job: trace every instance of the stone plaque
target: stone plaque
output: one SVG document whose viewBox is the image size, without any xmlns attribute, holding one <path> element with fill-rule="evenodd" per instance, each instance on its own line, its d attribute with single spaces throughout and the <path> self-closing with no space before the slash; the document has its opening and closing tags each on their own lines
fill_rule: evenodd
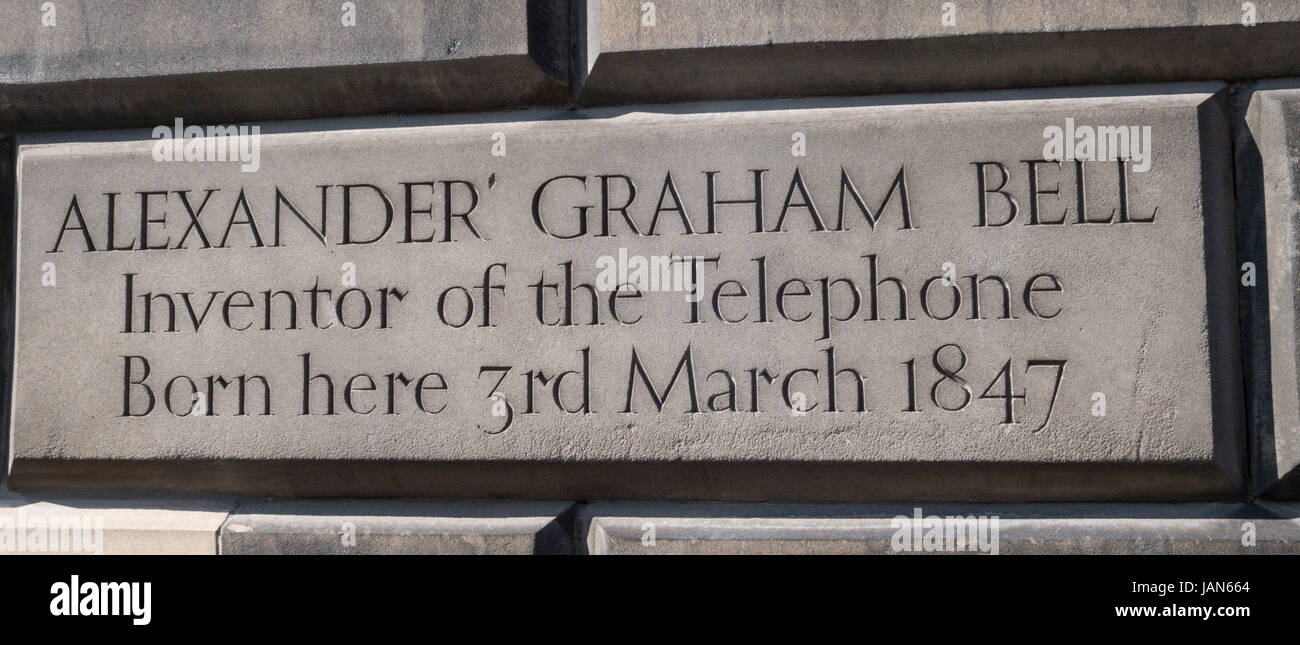
<svg viewBox="0 0 1300 645">
<path fill-rule="evenodd" d="M 831 100 L 626 110 L 364 120 L 222 132 L 179 141 L 131 131 L 92 140 L 47 135 L 20 138 L 17 157 L 18 275 L 11 488 L 101 487 L 321 496 L 452 496 L 590 498 L 1025 500 L 1203 499 L 1231 496 L 1240 488 L 1242 454 L 1229 149 L 1220 86 L 1153 86 L 1132 97 L 1105 91 L 1042 91 L 922 100 Z"/>
</svg>

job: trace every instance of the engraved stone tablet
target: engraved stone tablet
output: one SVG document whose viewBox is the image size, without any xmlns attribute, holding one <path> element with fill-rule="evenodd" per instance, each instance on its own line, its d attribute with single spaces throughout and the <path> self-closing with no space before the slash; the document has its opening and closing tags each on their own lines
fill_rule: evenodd
<svg viewBox="0 0 1300 645">
<path fill-rule="evenodd" d="M 1090 500 L 1227 498 L 1240 488 L 1242 454 L 1229 149 L 1220 86 L 1150 86 L 1132 97 L 1104 90 L 863 101 L 853 100 L 339 122 L 172 140 L 131 131 L 93 141 L 34 136 L 20 139 L 17 159 L 18 275 L 11 488 L 102 487 L 321 496 L 461 496 L 563 498 Z"/>
</svg>

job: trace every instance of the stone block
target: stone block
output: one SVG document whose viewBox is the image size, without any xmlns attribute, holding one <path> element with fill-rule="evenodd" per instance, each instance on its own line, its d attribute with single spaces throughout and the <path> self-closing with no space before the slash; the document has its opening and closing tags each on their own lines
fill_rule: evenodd
<svg viewBox="0 0 1300 645">
<path fill-rule="evenodd" d="M 769 97 L 983 89 L 1080 84 L 1257 78 L 1300 74 L 1300 61 L 1292 53 L 1300 31 L 1300 4 L 1288 2 L 1253 3 L 1253 10 L 1243 9 L 1243 3 L 1172 0 L 1118 3 L 1105 0 L 975 0 L 946 3 L 919 0 L 802 2 L 798 0 L 723 0 L 703 3 L 692 0 L 592 0 L 588 6 L 586 79 L 575 77 L 582 105 Z"/>
<path fill-rule="evenodd" d="M 568 96 L 568 4 L 521 0 L 496 0 L 488 3 L 406 0 L 379 3 L 296 0 L 194 3 L 183 0 L 133 0 L 118 2 L 67 0 L 47 4 L 5 0 L 0 5 L 6 18 L 0 26 L 0 131 L 165 124 L 179 117 L 198 124 L 391 112 L 453 111 L 564 104 Z"/>
<path fill-rule="evenodd" d="M 924 554 L 928 553 L 1001 554 L 1300 554 L 1300 526 L 1295 509 L 1237 504 L 1150 504 L 866 505 L 668 503 L 611 503 L 590 504 L 583 512 L 581 522 L 587 552 L 594 555 L 775 554 Z"/>
<path fill-rule="evenodd" d="M 11 488 L 123 488 L 291 497 L 415 497 L 800 501 L 1147 501 L 1236 499 L 1242 494 L 1244 465 L 1230 151 L 1222 86 L 1196 84 L 927 96 L 694 105 L 644 112 L 625 109 L 346 120 L 208 137 L 194 159 L 231 140 L 246 160 L 168 160 L 172 142 L 141 132 L 26 136 L 19 139 L 17 317 Z"/>
<path fill-rule="evenodd" d="M 19 495 L 5 490 L 0 497 L 0 554 L 135 555 L 216 554 L 218 530 L 234 506 L 233 500 L 136 496 L 114 497 L 45 495 Z"/>
<path fill-rule="evenodd" d="M 572 554 L 575 549 L 573 504 L 566 502 L 453 501 L 434 502 L 407 500 L 308 500 L 300 501 L 272 501 L 242 504 L 221 529 L 221 554 L 307 554 L 330 555 L 367 554 L 489 554 Z"/>
<path fill-rule="evenodd" d="M 1253 234 L 1254 245 L 1242 251 L 1242 260 L 1251 264 L 1249 280 L 1243 267 L 1243 286 L 1245 315 L 1252 323 L 1247 345 L 1255 362 L 1251 371 L 1252 402 L 1257 411 L 1252 417 L 1255 489 L 1273 498 L 1300 499 L 1300 380 L 1297 376 L 1300 351 L 1297 347 L 1297 323 L 1300 304 L 1296 297 L 1297 271 L 1297 222 L 1300 218 L 1300 86 L 1295 82 L 1276 81 L 1262 84 L 1251 94 L 1237 154 L 1239 206 L 1244 234 Z"/>
</svg>

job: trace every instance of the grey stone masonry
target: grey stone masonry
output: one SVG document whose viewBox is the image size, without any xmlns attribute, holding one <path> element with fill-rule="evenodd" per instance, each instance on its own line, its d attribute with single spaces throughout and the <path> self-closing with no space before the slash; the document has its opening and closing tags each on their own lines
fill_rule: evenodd
<svg viewBox="0 0 1300 645">
<path fill-rule="evenodd" d="M 20 495 L 6 491 L 0 494 L 0 555 L 261 554 L 305 555 L 750 554 L 831 554 L 956 553 L 1006 555 L 1025 554 L 1271 554 L 1300 552 L 1300 505 L 1276 503 L 1238 504 L 771 504 L 632 502 L 569 503 L 496 500 L 234 500 L 226 498 Z"/>
<path fill-rule="evenodd" d="M 179 0 L 0 1 L 0 131 L 150 125 L 181 117 L 194 122 L 233 122 L 399 112 L 462 111 L 566 104 L 595 105 L 1144 82 L 1264 78 L 1300 74 L 1292 46 L 1300 34 L 1300 4 L 1289 1 L 1253 2 L 1062 0 L 965 0 L 949 3 L 926 0 L 711 0 L 545 0 L 340 2 L 323 0 L 193 1 Z"/>
<path fill-rule="evenodd" d="M 0 460 L 0 553 L 211 554 L 1300 554 L 1300 0 L 356 0 L 0 0 Z"/>
</svg>

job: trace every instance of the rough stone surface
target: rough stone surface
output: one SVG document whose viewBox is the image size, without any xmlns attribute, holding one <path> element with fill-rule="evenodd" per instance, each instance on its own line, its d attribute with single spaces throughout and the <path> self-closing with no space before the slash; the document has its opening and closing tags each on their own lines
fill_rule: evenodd
<svg viewBox="0 0 1300 645">
<path fill-rule="evenodd" d="M 1296 224 L 1300 221 L 1300 84 L 1293 81 L 1261 84 L 1252 95 L 1247 114 L 1248 129 L 1239 150 L 1237 168 L 1240 217 L 1257 230 L 1262 223 L 1266 245 L 1260 244 L 1242 259 L 1256 264 L 1256 288 L 1243 289 L 1251 296 L 1244 310 L 1258 321 L 1252 347 L 1258 361 L 1253 371 L 1259 384 L 1254 398 L 1261 399 L 1261 412 L 1254 416 L 1255 488 L 1273 498 L 1300 499 L 1300 380 L 1297 368 L 1300 358 L 1296 332 L 1300 329 L 1300 301 L 1296 297 L 1296 285 L 1300 283 Z"/>
<path fill-rule="evenodd" d="M 450 502 L 341 500 L 279 501 L 244 504 L 221 527 L 221 554 L 489 554 L 573 554 L 575 542 L 574 504 L 567 502 L 454 501 Z"/>
<path fill-rule="evenodd" d="M 257 172 L 241 172 L 239 162 L 159 162 L 147 132 L 24 137 L 18 146 L 18 325 L 11 486 L 164 489 L 284 496 L 381 496 L 621 499 L 1060 501 L 1228 499 L 1241 494 L 1243 461 L 1230 159 L 1221 85 L 1176 85 L 879 99 L 757 103 L 293 124 L 262 131 Z M 1108 160 L 1038 164 L 1037 198 L 1031 198 L 1026 161 L 1044 157 L 1044 129 L 1079 125 L 1149 125 L 1151 167 Z M 638 295 L 567 285 L 594 284 L 622 256 L 718 256 L 701 270 L 698 308 L 668 277 Z M 111 245 L 168 248 L 108 252 L 110 199 L 117 219 Z M 1079 213 L 1078 172 L 1083 172 L 1086 213 Z M 393 204 L 388 227 L 378 190 Z M 236 380 L 248 375 L 243 409 Z M 896 295 L 906 287 L 906 321 Z"/>
<path fill-rule="evenodd" d="M 1295 508 L 1238 504 L 1057 504 L 981 505 L 838 505 L 667 503 L 591 503 L 580 516 L 586 549 L 589 554 L 873 554 L 947 552 L 1005 554 L 1300 554 L 1300 522 Z M 964 542 L 957 541 L 959 535 L 971 536 Z M 937 526 L 942 532 L 929 537 Z M 991 519 L 997 517 L 996 534 Z"/>
<path fill-rule="evenodd" d="M 0 554 L 103 554 L 107 555 L 176 554 L 216 555 L 218 531 L 234 505 L 234 500 L 133 497 L 73 497 L 53 495 L 23 495 L 0 490 Z"/>
<path fill-rule="evenodd" d="M 797 0 L 654 1 L 653 26 L 641 0 L 602 0 L 587 32 L 590 71 L 578 99 L 583 105 L 690 100 L 1038 86 L 1069 84 L 1257 78 L 1300 74 L 1300 61 L 1293 52 L 1300 33 L 1300 4 L 1292 2 L 1255 3 L 1254 26 L 1244 26 L 1242 3 L 1189 0 L 1119 3 L 1108 0 L 977 0 L 957 2 L 950 22 L 942 3 L 925 0 L 844 0 L 808 3 Z"/>
<path fill-rule="evenodd" d="M 355 2 L 355 25 L 344 25 L 343 2 L 315 0 L 192 3 L 184 0 L 134 0 L 128 1 L 66 0 L 55 3 L 54 24 L 45 27 L 42 3 L 3 0 L 0 4 L 5 19 L 0 25 L 0 127 L 24 130 L 166 123 L 179 116 L 194 122 L 227 122 L 399 111 L 439 111 L 563 104 L 567 99 L 568 4 L 505 0 L 484 3 L 408 0 L 377 3 Z"/>
</svg>

